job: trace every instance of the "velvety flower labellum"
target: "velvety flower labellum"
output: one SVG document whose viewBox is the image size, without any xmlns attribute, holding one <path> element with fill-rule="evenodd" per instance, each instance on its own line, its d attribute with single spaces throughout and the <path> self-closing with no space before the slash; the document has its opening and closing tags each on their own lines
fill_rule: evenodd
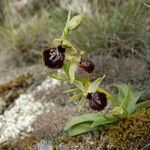
<svg viewBox="0 0 150 150">
<path fill-rule="evenodd" d="M 89 101 L 89 106 L 94 110 L 95 110 L 99 111 L 104 109 L 107 104 L 107 98 L 105 93 L 100 92 L 96 92 L 94 93 L 88 93 L 87 98 Z"/>
<path fill-rule="evenodd" d="M 56 47 L 58 48 L 50 48 L 43 51 L 43 61 L 46 66 L 52 69 L 58 69 L 63 67 L 64 63 L 65 55 L 64 56 L 65 49 L 60 46 Z"/>
<path fill-rule="evenodd" d="M 62 53 L 64 53 L 65 52 L 65 48 L 61 48 L 63 47 L 60 45 L 57 47 L 59 52 Z"/>
<path fill-rule="evenodd" d="M 82 69 L 90 74 L 94 71 L 95 66 L 94 66 L 93 62 L 89 61 L 91 60 L 85 59 L 81 59 L 81 61 L 79 63 L 79 67 L 82 68 Z"/>
</svg>

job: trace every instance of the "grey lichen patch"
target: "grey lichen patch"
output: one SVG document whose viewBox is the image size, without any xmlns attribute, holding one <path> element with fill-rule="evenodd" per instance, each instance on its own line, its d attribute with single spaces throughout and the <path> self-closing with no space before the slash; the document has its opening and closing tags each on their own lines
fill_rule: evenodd
<svg viewBox="0 0 150 150">
<path fill-rule="evenodd" d="M 40 138 L 44 137 L 53 136 L 51 137 L 55 138 L 60 134 L 63 132 L 64 128 L 69 117 L 79 113 L 75 106 L 67 106 L 65 107 L 59 107 L 52 110 L 48 112 L 45 112 L 38 116 L 35 122 L 34 123 L 32 128 L 34 129 L 32 134 Z"/>
<path fill-rule="evenodd" d="M 125 119 L 121 121 L 116 125 L 112 125 L 108 130 L 106 133 L 106 138 L 114 145 L 119 149 L 122 150 L 140 150 L 145 147 L 145 149 L 143 150 L 148 150 L 150 147 L 150 146 L 147 145 L 150 144 L 150 109 L 143 109 L 136 112 L 136 113 Z"/>
</svg>

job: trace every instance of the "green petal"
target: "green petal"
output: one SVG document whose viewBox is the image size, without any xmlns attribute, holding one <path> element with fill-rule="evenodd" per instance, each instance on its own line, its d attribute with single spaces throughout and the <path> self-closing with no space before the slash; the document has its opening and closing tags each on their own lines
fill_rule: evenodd
<svg viewBox="0 0 150 150">
<path fill-rule="evenodd" d="M 70 66 L 69 71 L 70 82 L 71 82 L 72 84 L 75 79 L 75 72 L 77 67 L 76 63 L 72 63 Z"/>
<path fill-rule="evenodd" d="M 79 112 L 86 104 L 87 102 L 87 99 L 84 97 L 82 97 L 78 105 Z"/>
<path fill-rule="evenodd" d="M 89 93 L 94 92 L 92 93 L 96 92 L 97 88 L 98 90 L 99 85 L 105 77 L 105 75 L 101 78 L 99 78 L 92 83 L 90 85 L 88 89 L 88 90 Z"/>
</svg>

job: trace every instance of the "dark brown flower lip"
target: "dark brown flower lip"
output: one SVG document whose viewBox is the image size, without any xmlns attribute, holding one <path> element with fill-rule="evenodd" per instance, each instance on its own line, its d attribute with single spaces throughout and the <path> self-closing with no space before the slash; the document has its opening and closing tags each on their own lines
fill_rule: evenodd
<svg viewBox="0 0 150 150">
<path fill-rule="evenodd" d="M 59 47 L 55 48 L 49 48 L 43 51 L 43 61 L 44 65 L 48 67 L 49 68 L 54 69 L 58 69 L 63 67 L 64 63 L 65 56 L 62 50 L 62 52 L 58 52 L 60 51 L 57 49 L 61 49 L 61 47 L 57 48 Z"/>
<path fill-rule="evenodd" d="M 87 98 L 89 101 L 89 105 L 93 110 L 97 110 L 98 111 L 102 110 L 106 107 L 107 103 L 107 97 L 105 93 L 100 92 L 97 92 L 93 93 L 88 93 Z"/>
<path fill-rule="evenodd" d="M 65 51 L 65 48 L 64 48 L 60 45 L 57 47 L 59 52 L 61 53 L 65 53 L 66 49 Z"/>
<path fill-rule="evenodd" d="M 79 63 L 79 67 L 82 68 L 82 69 L 90 74 L 93 73 L 93 72 L 95 68 L 95 66 L 93 62 L 89 60 L 84 58 L 84 60 L 82 57 Z"/>
</svg>

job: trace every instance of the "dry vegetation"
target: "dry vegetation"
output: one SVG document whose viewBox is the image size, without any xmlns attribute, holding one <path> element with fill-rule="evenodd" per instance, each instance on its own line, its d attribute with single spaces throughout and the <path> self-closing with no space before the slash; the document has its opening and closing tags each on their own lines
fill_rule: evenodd
<svg viewBox="0 0 150 150">
<path fill-rule="evenodd" d="M 144 59 L 149 62 L 149 54 L 150 56 L 149 47 L 150 42 L 149 31 L 149 27 L 150 23 L 149 21 L 150 9 L 144 5 L 140 2 L 135 0 L 131 1 L 129 0 L 127 1 L 123 0 L 114 2 L 102 1 L 103 2 L 98 1 L 90 2 L 90 15 L 86 15 L 84 19 L 84 23 L 77 32 L 72 34 L 70 37 L 74 44 L 80 48 L 84 50 L 95 51 L 93 50 L 106 51 L 112 51 L 115 55 L 124 56 L 132 55 L 140 57 Z M 5 17 L 0 27 L 0 33 L 1 45 L 0 49 L 3 50 L 15 51 L 21 55 L 19 59 L 23 58 L 29 63 L 36 62 L 39 57 L 41 53 L 41 49 L 48 46 L 52 45 L 52 39 L 60 37 L 62 29 L 63 29 L 67 14 L 67 10 L 62 10 L 59 6 L 58 2 L 45 0 L 41 2 L 37 1 L 34 1 L 33 5 L 24 7 L 21 11 L 13 8 L 12 3 L 8 3 L 3 11 L 5 13 Z"/>
</svg>

